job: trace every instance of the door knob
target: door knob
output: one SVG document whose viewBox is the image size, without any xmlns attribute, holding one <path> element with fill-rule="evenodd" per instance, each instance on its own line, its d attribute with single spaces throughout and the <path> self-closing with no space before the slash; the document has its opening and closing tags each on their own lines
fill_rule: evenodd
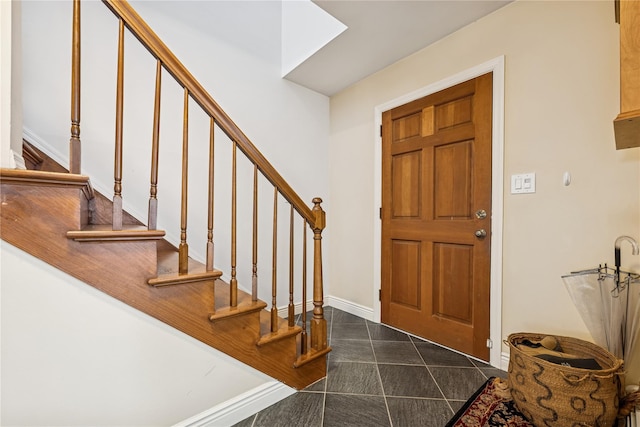
<svg viewBox="0 0 640 427">
<path fill-rule="evenodd" d="M 483 238 L 487 236 L 487 233 L 485 229 L 480 229 L 475 231 L 475 236 L 479 238 Z"/>
<path fill-rule="evenodd" d="M 483 209 L 477 210 L 475 214 L 477 219 L 483 219 L 487 217 L 487 212 Z"/>
</svg>

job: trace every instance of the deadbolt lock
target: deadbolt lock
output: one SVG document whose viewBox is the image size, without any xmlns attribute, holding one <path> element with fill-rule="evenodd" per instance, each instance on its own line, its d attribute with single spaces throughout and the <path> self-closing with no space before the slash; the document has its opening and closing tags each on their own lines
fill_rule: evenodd
<svg viewBox="0 0 640 427">
<path fill-rule="evenodd" d="M 483 219 L 487 217 L 487 212 L 483 209 L 479 209 L 481 210 L 476 211 L 475 216 L 476 214 L 476 218 L 481 219 Z"/>
</svg>

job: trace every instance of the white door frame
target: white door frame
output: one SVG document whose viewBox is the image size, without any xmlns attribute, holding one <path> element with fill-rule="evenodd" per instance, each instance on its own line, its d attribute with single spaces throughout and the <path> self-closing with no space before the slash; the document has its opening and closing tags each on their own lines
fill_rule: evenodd
<svg viewBox="0 0 640 427">
<path fill-rule="evenodd" d="M 377 322 L 381 321 L 381 304 L 379 298 L 379 290 L 381 286 L 381 221 L 379 217 L 379 210 L 381 206 L 382 181 L 382 138 L 379 131 L 382 121 L 383 112 L 487 73 L 493 72 L 492 154 L 492 209 L 491 228 L 492 232 L 490 282 L 490 338 L 492 345 L 490 349 L 490 365 L 504 369 L 501 355 L 502 331 L 502 256 L 503 202 L 504 146 L 504 55 L 402 96 L 375 107 L 374 112 L 375 137 L 374 176 L 374 246 L 374 295 L 373 320 Z"/>
</svg>

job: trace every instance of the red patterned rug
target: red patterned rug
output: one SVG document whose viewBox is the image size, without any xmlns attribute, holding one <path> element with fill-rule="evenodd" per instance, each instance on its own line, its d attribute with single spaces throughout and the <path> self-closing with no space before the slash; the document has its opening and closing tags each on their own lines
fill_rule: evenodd
<svg viewBox="0 0 640 427">
<path fill-rule="evenodd" d="M 449 422 L 445 427 L 491 427 L 498 426 L 521 427 L 534 427 L 516 408 L 510 394 L 506 381 L 499 378 L 492 377 L 470 398 Z"/>
</svg>

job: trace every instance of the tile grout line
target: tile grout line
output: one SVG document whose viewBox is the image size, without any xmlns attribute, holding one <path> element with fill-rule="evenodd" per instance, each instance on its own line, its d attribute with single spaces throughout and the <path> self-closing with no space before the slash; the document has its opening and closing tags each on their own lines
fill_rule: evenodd
<svg viewBox="0 0 640 427">
<path fill-rule="evenodd" d="M 449 408 L 451 410 L 452 414 L 455 414 L 455 412 L 451 406 L 451 405 L 446 397 L 443 392 L 440 386 L 433 375 L 429 366 L 424 359 L 423 355 L 420 352 L 417 347 L 413 339 L 410 339 L 410 341 L 414 347 L 414 348 L 422 360 L 427 371 L 436 385 L 436 386 L 441 394 L 441 395 Z"/>
<path fill-rule="evenodd" d="M 393 423 L 388 404 L 386 394 L 380 373 L 376 353 L 373 344 L 373 340 L 372 340 L 368 322 L 365 319 L 365 325 L 369 337 L 369 341 L 375 362 L 376 370 L 380 384 L 380 387 L 382 391 L 382 395 L 384 400 L 387 413 L 389 421 L 390 427 L 393 427 Z"/>
<path fill-rule="evenodd" d="M 329 376 L 329 368 L 330 352 L 325 362 L 326 366 L 326 371 L 324 388 L 322 404 L 321 418 L 320 427 L 324 426 L 324 422 L 326 407 L 327 390 L 328 386 Z M 332 340 L 332 332 L 334 323 L 333 319 L 334 315 L 334 310 L 332 307 L 331 314 L 331 318 L 329 330 L 328 344 L 330 347 Z"/>
</svg>

